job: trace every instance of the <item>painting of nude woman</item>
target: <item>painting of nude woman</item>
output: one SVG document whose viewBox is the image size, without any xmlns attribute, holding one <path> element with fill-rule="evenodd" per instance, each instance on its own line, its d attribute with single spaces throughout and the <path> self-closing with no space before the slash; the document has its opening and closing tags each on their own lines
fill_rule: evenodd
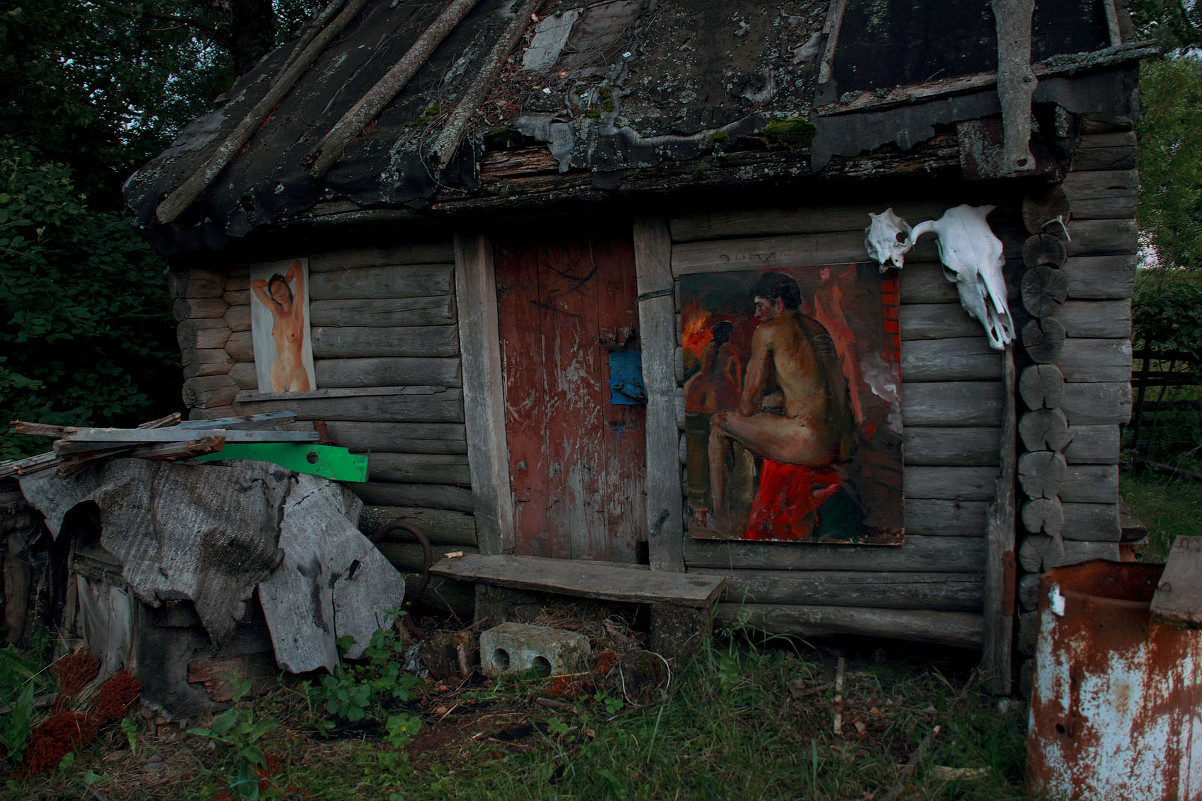
<svg viewBox="0 0 1202 801">
<path fill-rule="evenodd" d="M 896 278 L 881 275 L 874 265 L 835 265 L 690 275 L 681 278 L 682 338 L 685 366 L 686 453 L 690 536 L 710 539 L 862 544 L 900 544 L 903 538 L 899 334 Z"/>
<path fill-rule="evenodd" d="M 252 335 L 259 392 L 277 393 L 310 391 L 316 388 L 309 328 L 308 260 L 298 260 L 252 265 L 250 273 Z"/>
</svg>

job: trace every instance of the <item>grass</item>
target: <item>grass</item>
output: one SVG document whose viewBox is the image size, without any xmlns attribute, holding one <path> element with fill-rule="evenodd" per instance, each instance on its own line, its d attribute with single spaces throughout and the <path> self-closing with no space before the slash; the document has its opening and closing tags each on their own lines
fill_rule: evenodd
<svg viewBox="0 0 1202 801">
<path fill-rule="evenodd" d="M 847 653 L 841 701 L 836 696 L 837 655 L 781 640 L 754 643 L 736 635 L 720 641 L 669 678 L 656 657 L 623 657 L 610 672 L 566 682 L 552 678 L 452 686 L 430 682 L 417 691 L 408 708 L 422 718 L 419 731 L 395 748 L 384 734 L 358 739 L 327 739 L 316 732 L 327 716 L 300 684 L 256 700 L 253 715 L 280 723 L 259 741 L 270 765 L 261 797 L 282 799 L 286 790 L 307 799 L 614 799 L 731 798 L 884 799 L 892 791 L 906 799 L 1022 799 L 1025 712 L 1019 703 L 1000 713 L 964 662 L 932 662 L 930 653 Z M 229 779 L 231 752 L 224 744 L 168 727 L 130 739 L 121 730 L 82 749 L 67 767 L 46 778 L 8 783 L 9 798 L 208 799 Z M 833 732 L 835 713 L 841 713 L 841 734 Z"/>
<path fill-rule="evenodd" d="M 1158 474 L 1146 469 L 1126 469 L 1120 475 L 1120 491 L 1132 514 L 1142 522 L 1148 531 L 1148 541 L 1138 549 L 1141 561 L 1164 562 L 1176 536 L 1202 536 L 1202 483 L 1188 479 Z M 1202 473 L 1202 458 L 1183 456 L 1168 460 L 1170 466 Z"/>
</svg>

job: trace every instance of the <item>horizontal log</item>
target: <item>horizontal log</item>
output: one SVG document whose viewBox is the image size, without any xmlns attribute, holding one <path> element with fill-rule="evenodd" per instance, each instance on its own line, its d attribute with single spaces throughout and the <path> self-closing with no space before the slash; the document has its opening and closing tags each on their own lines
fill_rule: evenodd
<svg viewBox="0 0 1202 801">
<path fill-rule="evenodd" d="M 231 333 L 225 324 L 223 318 L 190 319 L 179 322 L 177 329 L 177 341 L 181 349 L 186 348 L 196 348 L 200 349 L 219 348 L 224 346 Z"/>
<path fill-rule="evenodd" d="M 231 306 L 224 314 L 224 320 L 229 329 L 234 332 L 245 331 L 250 331 L 252 327 L 250 305 L 244 306 Z"/>
<path fill-rule="evenodd" d="M 1114 465 L 1068 465 L 1067 472 L 1059 493 L 1062 501 L 1066 503 L 1116 503 L 1118 498 L 1118 467 Z"/>
<path fill-rule="evenodd" d="M 904 474 L 904 492 L 907 499 L 929 498 L 947 500 L 991 500 L 995 497 L 998 467 L 953 467 L 912 465 L 906 467 Z"/>
<path fill-rule="evenodd" d="M 376 299 L 343 299 L 310 301 L 310 318 L 313 326 L 396 327 L 407 327 L 454 324 L 455 320 L 455 309 L 453 295 L 427 297 Z"/>
<path fill-rule="evenodd" d="M 450 294 L 453 290 L 453 265 L 425 265 L 385 267 L 366 267 L 357 269 L 315 273 L 310 276 L 310 298 L 314 300 L 403 298 L 426 297 Z"/>
<path fill-rule="evenodd" d="M 1138 228 L 1134 219 L 1121 220 L 1074 220 L 1069 223 L 1068 228 L 1071 238 L 1068 244 L 1068 252 L 1070 257 L 1086 255 L 1134 255 L 1138 249 Z"/>
<path fill-rule="evenodd" d="M 688 274 L 783 267 L 855 263 L 868 261 L 869 257 L 865 249 L 863 231 L 853 231 L 790 236 L 762 237 L 689 243 L 672 246 L 672 272 L 677 277 Z"/>
<path fill-rule="evenodd" d="M 907 536 L 901 546 L 813 545 L 809 544 L 732 542 L 686 538 L 684 545 L 685 562 L 689 570 L 701 568 L 784 570 L 819 570 L 933 572 L 977 572 L 984 569 L 984 537 Z"/>
<path fill-rule="evenodd" d="M 1061 184 L 1052 184 L 1029 192 L 1023 199 L 1021 208 L 1022 218 L 1026 232 L 1033 235 L 1042 233 L 1052 225 L 1054 219 L 1068 220 L 1071 213 L 1071 203 Z"/>
<path fill-rule="evenodd" d="M 1114 299 L 1129 299 L 1133 294 L 1137 259 L 1134 254 L 1109 256 L 1078 256 L 1068 260 L 1063 269 L 1069 280 L 1069 299 L 1095 300 Z"/>
<path fill-rule="evenodd" d="M 232 293 L 240 293 L 249 291 L 249 273 L 235 276 L 231 274 L 228 278 L 226 284 L 226 296 L 227 302 L 231 302 L 228 296 Z M 241 300 L 241 295 L 237 295 L 242 303 L 249 303 L 249 293 L 245 300 Z M 232 302 L 231 305 L 237 305 Z"/>
<path fill-rule="evenodd" d="M 1065 341 L 1057 362 L 1066 380 L 1071 383 L 1127 382 L 1131 379 L 1132 363 L 1132 347 L 1129 339 L 1069 339 Z"/>
<path fill-rule="evenodd" d="M 922 261 L 915 259 L 907 259 L 905 267 L 898 271 L 899 291 L 899 300 L 903 307 L 902 316 L 904 320 L 905 314 L 904 307 L 911 304 L 920 304 L 931 303 L 936 304 L 959 303 L 958 294 L 954 284 L 945 278 L 943 268 L 937 257 L 932 260 Z"/>
<path fill-rule="evenodd" d="M 463 419 L 462 393 L 457 387 L 434 390 L 429 394 L 395 395 L 364 395 L 344 397 L 316 397 L 308 393 L 280 399 L 258 400 L 252 395 L 238 398 L 247 413 L 279 411 L 294 411 L 300 420 L 314 420 L 360 422 L 447 422 L 461 423 Z"/>
<path fill-rule="evenodd" d="M 321 387 L 361 387 L 403 385 L 461 386 L 459 359 L 455 357 L 445 358 L 430 358 L 382 357 L 378 358 L 316 359 L 315 366 L 317 385 Z"/>
<path fill-rule="evenodd" d="M 902 400 L 903 426 L 1000 426 L 1002 406 L 1002 388 L 999 382 L 962 381 L 958 382 L 908 383 L 903 386 Z"/>
<path fill-rule="evenodd" d="M 257 390 L 258 384 L 257 374 L 254 362 L 238 362 L 231 367 L 228 375 L 233 380 L 236 385 L 238 390 L 245 391 L 252 391 Z"/>
<path fill-rule="evenodd" d="M 889 638 L 967 648 L 980 648 L 983 642 L 984 623 L 981 615 L 967 612 L 920 610 L 901 610 L 812 606 L 760 605 L 722 603 L 717 605 L 716 620 L 726 624 L 763 630 L 767 632 L 808 637 L 846 635 Z"/>
<path fill-rule="evenodd" d="M 1134 122 L 1131 117 L 1099 114 L 1085 114 L 1077 116 L 1079 134 L 1088 135 L 1130 131 L 1134 129 Z"/>
<path fill-rule="evenodd" d="M 181 298 L 200 299 L 220 298 L 225 290 L 225 275 L 216 272 L 196 268 L 184 271 L 171 271 L 168 275 L 168 281 L 169 289 L 173 297 Z"/>
<path fill-rule="evenodd" d="M 1115 502 L 1110 503 L 1063 503 L 1065 522 L 1063 536 L 1071 540 L 1101 542 L 1119 542 L 1122 537 L 1122 526 L 1120 520 L 1119 505 Z"/>
<path fill-rule="evenodd" d="M 424 562 L 424 553 L 421 545 L 402 541 L 386 540 L 377 544 L 377 547 L 393 566 L 403 572 L 421 572 L 426 566 Z M 443 556 L 444 551 L 460 551 L 474 554 L 479 552 L 478 547 L 467 545 L 441 546 L 432 553 L 433 563 L 438 562 Z"/>
<path fill-rule="evenodd" d="M 934 340 L 909 340 L 901 343 L 901 373 L 906 384 L 922 382 L 969 381 L 1000 378 L 1002 371 L 1002 354 L 990 348 L 988 340 L 982 332 L 979 336 Z"/>
<path fill-rule="evenodd" d="M 980 573 L 955 573 L 749 570 L 724 571 L 719 569 L 701 568 L 689 572 L 723 577 L 726 583 L 720 602 L 758 604 L 792 604 L 900 609 L 934 609 L 976 611 L 981 610 L 984 576 Z"/>
<path fill-rule="evenodd" d="M 231 332 L 224 346 L 225 352 L 236 362 L 254 362 L 253 337 L 250 331 Z"/>
<path fill-rule="evenodd" d="M 1118 542 L 1094 542 L 1063 539 L 1058 540 L 1046 535 L 1030 535 L 1023 538 L 1019 547 L 1018 556 L 1019 563 L 1023 570 L 1030 573 L 1040 573 L 1053 567 L 1075 564 L 1093 559 L 1102 559 L 1119 560 Z"/>
<path fill-rule="evenodd" d="M 454 245 L 449 241 L 402 244 L 384 247 L 368 247 L 317 253 L 309 255 L 309 264 L 311 272 L 324 272 L 357 268 L 393 265 L 446 264 L 454 264 Z"/>
<path fill-rule="evenodd" d="M 903 341 L 912 340 L 924 340 L 975 337 L 981 334 L 982 330 L 980 323 L 973 319 L 958 302 L 954 303 L 928 303 L 903 305 L 900 311 L 900 337 Z"/>
<path fill-rule="evenodd" d="M 448 357 L 457 356 L 459 352 L 458 328 L 452 325 L 404 328 L 336 327 L 315 327 L 311 328 L 313 355 L 315 359 L 393 357 Z"/>
<path fill-rule="evenodd" d="M 1070 172 L 1133 170 L 1136 166 L 1138 152 L 1134 132 L 1124 132 L 1083 136 L 1079 145 L 1072 153 Z"/>
<path fill-rule="evenodd" d="M 362 532 L 369 536 L 384 526 L 396 523 L 403 523 L 417 528 L 434 545 L 477 545 L 477 535 L 474 516 L 456 511 L 426 509 L 411 507 L 375 506 L 363 506 L 359 519 L 359 526 Z M 403 531 L 398 531 L 389 537 L 402 542 L 412 536 Z"/>
<path fill-rule="evenodd" d="M 1065 178 L 1062 185 L 1070 200 L 1073 217 L 1081 220 L 1134 218 L 1136 212 L 1139 182 L 1137 170 L 1125 170 L 1070 172 Z"/>
<path fill-rule="evenodd" d="M 327 420 L 327 429 L 334 443 L 356 452 L 379 451 L 398 453 L 465 454 L 467 450 L 465 425 L 458 423 L 350 422 Z"/>
<path fill-rule="evenodd" d="M 466 455 L 443 455 L 371 452 L 368 462 L 368 479 L 372 481 L 399 483 L 450 484 L 466 487 L 471 485 L 470 473 Z"/>
<path fill-rule="evenodd" d="M 1130 299 L 1093 301 L 1067 300 L 1052 314 L 1064 327 L 1068 338 L 1125 339 L 1130 337 L 1132 324 Z"/>
<path fill-rule="evenodd" d="M 173 312 L 176 320 L 181 321 L 191 319 L 207 319 L 220 318 L 227 313 L 229 307 L 220 297 L 199 299 L 185 298 L 180 297 L 173 300 Z"/>
<path fill-rule="evenodd" d="M 904 460 L 907 465 L 960 466 L 990 466 L 999 464 L 1000 428 L 992 427 L 912 427 L 904 430 Z"/>
<path fill-rule="evenodd" d="M 234 402 L 238 388 L 229 376 L 205 376 L 192 378 L 185 381 L 182 388 L 182 400 L 187 408 L 203 408 L 226 407 Z"/>
<path fill-rule="evenodd" d="M 884 201 L 876 205 L 803 206 L 788 208 L 775 207 L 694 214 L 671 219 L 669 224 L 673 242 L 678 243 L 738 237 L 770 236 L 851 231 L 863 232 L 870 222 L 869 212 L 880 214 L 889 207 L 907 221 L 938 218 L 947 209 L 947 203 L 899 201 L 893 203 Z"/>
<path fill-rule="evenodd" d="M 223 348 L 200 349 L 196 348 L 181 348 L 181 362 L 183 366 L 185 379 L 199 376 L 218 375 L 227 374 L 234 361 Z"/>
<path fill-rule="evenodd" d="M 227 405 L 208 408 L 196 407 L 188 409 L 188 418 L 192 421 L 200 421 L 225 417 L 234 416 L 238 413 L 233 405 Z"/>
<path fill-rule="evenodd" d="M 1022 245 L 1022 257 L 1024 265 L 1030 270 L 1040 266 L 1061 267 L 1065 263 L 1068 253 L 1066 244 L 1062 237 L 1064 232 L 1052 230 L 1046 233 L 1035 234 L 1027 238 Z"/>
<path fill-rule="evenodd" d="M 1132 395 L 1130 385 L 1126 383 L 1066 383 L 1063 401 L 1063 408 L 1070 425 L 1088 425 L 1125 424 L 1130 419 Z"/>
<path fill-rule="evenodd" d="M 227 290 L 222 296 L 223 300 L 231 306 L 246 305 L 250 304 L 250 294 L 249 289 L 242 289 L 240 290 Z"/>
<path fill-rule="evenodd" d="M 907 538 L 914 536 L 984 536 L 989 501 L 964 501 L 937 499 L 906 498 L 904 502 L 904 525 Z"/>
<path fill-rule="evenodd" d="M 1121 428 L 1115 424 L 1106 425 L 1090 425 L 1072 426 L 1068 428 L 1069 443 L 1065 453 L 1069 464 L 1095 464 L 1110 465 L 1119 463 Z"/>
<path fill-rule="evenodd" d="M 346 485 L 367 505 L 417 507 L 430 509 L 469 512 L 473 511 L 472 491 L 463 487 L 448 485 L 418 484 L 398 484 L 378 482 L 366 482 Z"/>
</svg>

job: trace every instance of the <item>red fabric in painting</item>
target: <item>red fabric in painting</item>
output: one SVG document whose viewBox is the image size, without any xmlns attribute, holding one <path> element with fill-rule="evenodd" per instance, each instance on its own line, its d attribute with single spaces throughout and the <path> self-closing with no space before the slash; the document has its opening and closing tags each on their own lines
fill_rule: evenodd
<svg viewBox="0 0 1202 801">
<path fill-rule="evenodd" d="M 744 534 L 744 540 L 798 540 L 808 538 L 816 527 L 818 508 L 840 489 L 840 478 L 835 466 L 815 467 L 800 465 L 781 464 L 769 459 L 764 459 L 761 466 L 759 483 L 750 513 L 749 522 Z"/>
</svg>

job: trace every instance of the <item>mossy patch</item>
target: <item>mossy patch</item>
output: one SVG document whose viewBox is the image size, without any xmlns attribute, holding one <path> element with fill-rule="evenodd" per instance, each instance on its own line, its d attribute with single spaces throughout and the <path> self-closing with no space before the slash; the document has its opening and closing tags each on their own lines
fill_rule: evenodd
<svg viewBox="0 0 1202 801">
<path fill-rule="evenodd" d="M 810 144 L 817 132 L 817 126 L 808 120 L 800 118 L 776 120 L 767 123 L 759 133 L 769 143 L 788 148 L 803 148 Z"/>
</svg>

